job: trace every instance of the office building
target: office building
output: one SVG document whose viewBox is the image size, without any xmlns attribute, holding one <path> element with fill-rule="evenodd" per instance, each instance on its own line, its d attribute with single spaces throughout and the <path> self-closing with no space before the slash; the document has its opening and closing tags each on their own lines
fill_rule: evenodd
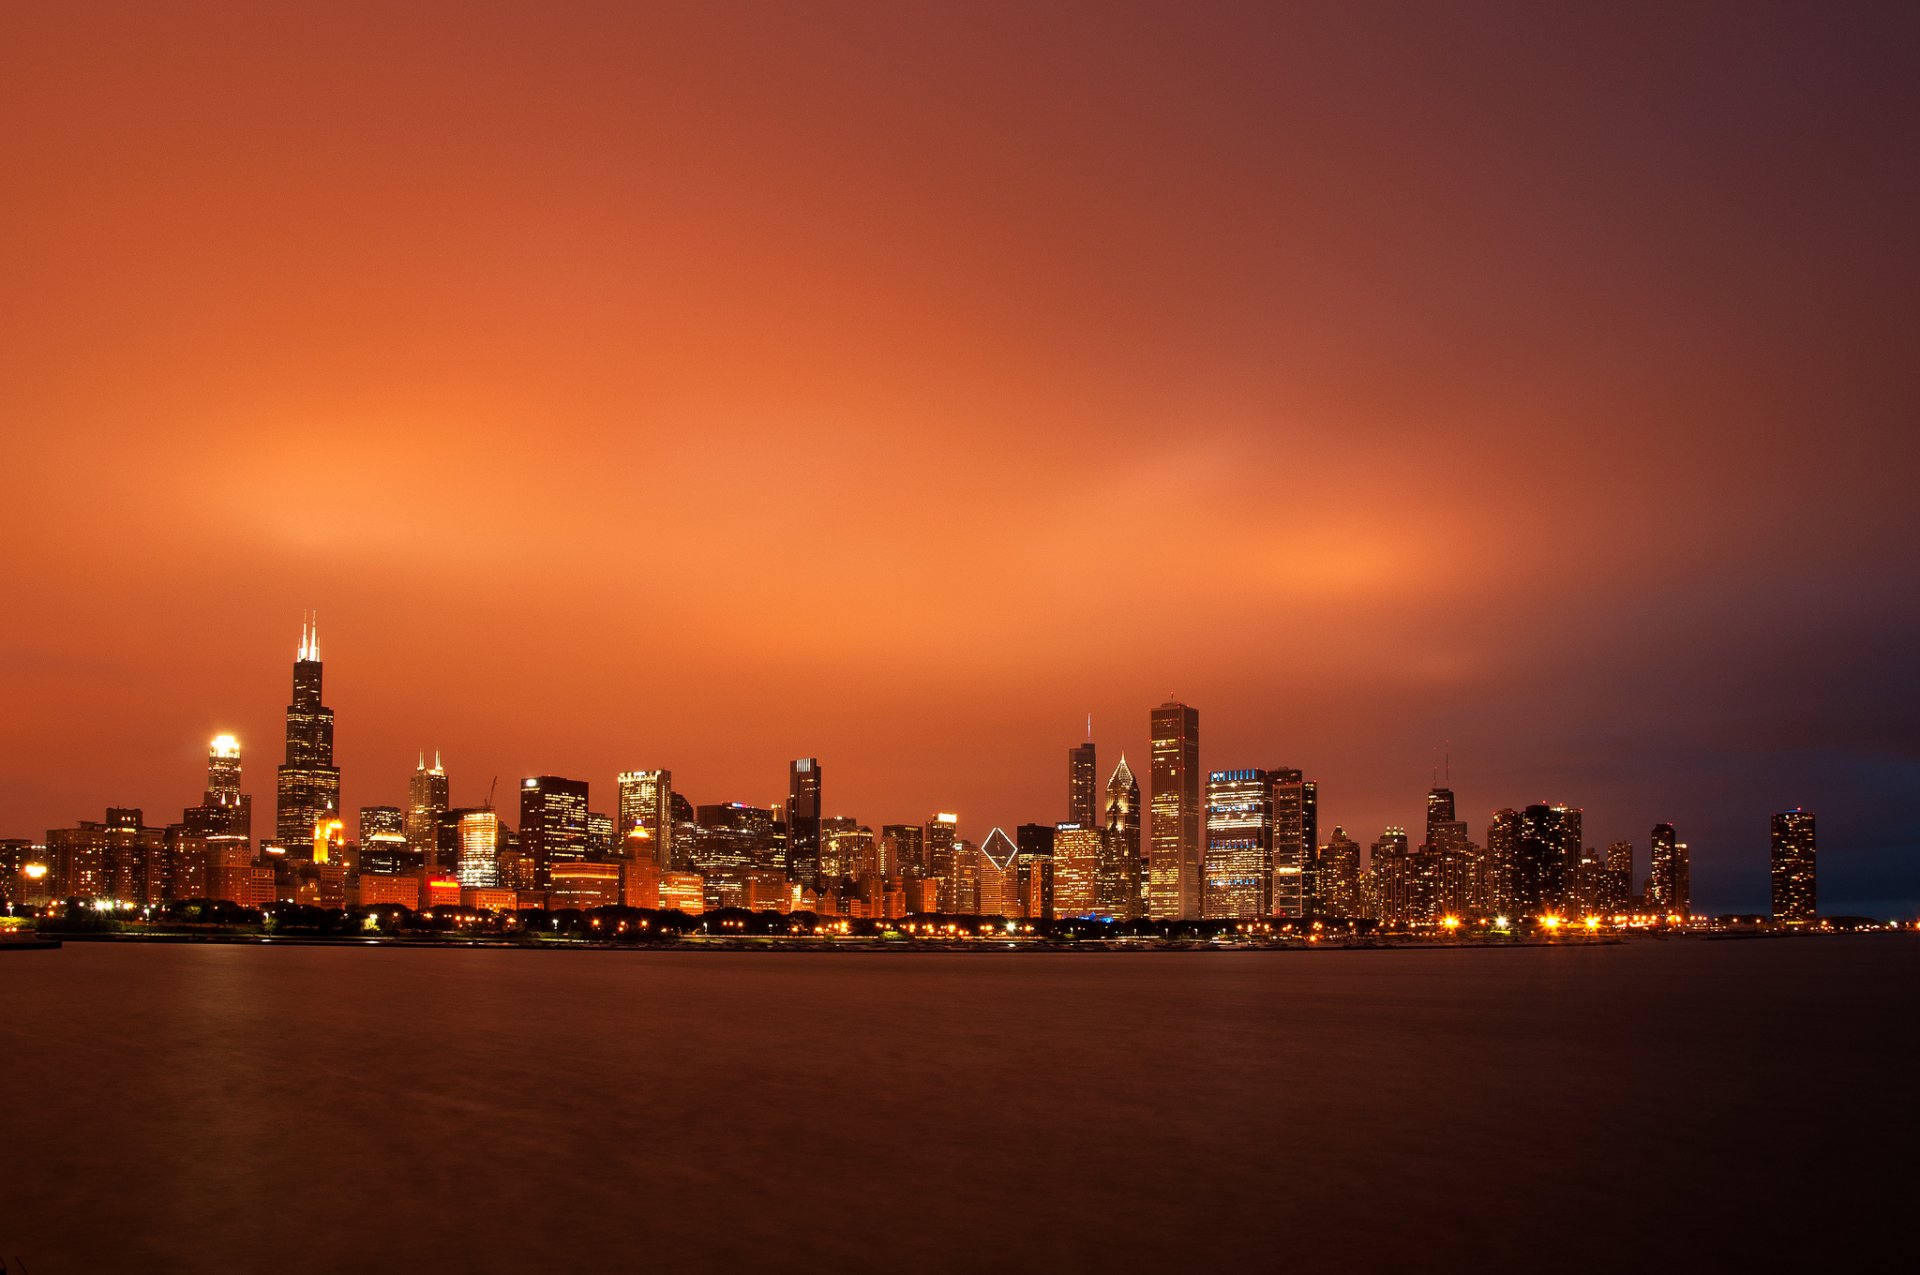
<svg viewBox="0 0 1920 1275">
<path fill-rule="evenodd" d="M 1190 919 L 1200 917 L 1205 848 L 1200 783 L 1198 711 L 1171 699 L 1152 711 L 1150 718 L 1151 764 L 1147 895 L 1149 915 L 1155 919 Z"/>
<path fill-rule="evenodd" d="M 619 773 L 616 824 L 616 837 L 625 840 L 636 827 L 644 829 L 655 860 L 664 870 L 673 864 L 674 817 L 671 784 L 671 772 L 666 770 L 636 770 Z"/>
<path fill-rule="evenodd" d="M 551 870 L 555 864 L 586 862 L 590 856 L 588 820 L 589 808 L 589 783 L 550 775 L 526 777 L 521 784 L 519 830 L 520 853 L 530 860 L 537 889 L 551 889 Z"/>
<path fill-rule="evenodd" d="M 1773 815 L 1771 825 L 1771 859 L 1772 915 L 1775 921 L 1797 925 L 1813 922 L 1817 915 L 1816 862 L 1816 833 L 1814 812 L 1797 809 Z"/>
<path fill-rule="evenodd" d="M 821 772 L 818 758 L 803 758 L 790 762 L 789 793 L 786 804 L 787 852 L 788 871 L 793 880 L 808 888 L 817 888 L 820 882 L 821 792 Z"/>
<path fill-rule="evenodd" d="M 285 761 L 277 768 L 276 843 L 290 855 L 304 855 L 313 842 L 315 826 L 340 814 L 340 771 L 334 764 L 334 715 L 322 699 L 322 665 L 317 640 L 317 623 L 311 616 L 303 625 L 302 638 L 293 671 L 293 693 L 285 717 Z"/>
<path fill-rule="evenodd" d="M 1102 853 L 1097 875 L 1096 905 L 1101 914 L 1117 919 L 1131 919 L 1144 915 L 1144 864 L 1141 852 L 1141 795 L 1139 786 L 1123 755 L 1107 783 Z"/>
<path fill-rule="evenodd" d="M 1267 915 L 1272 864 L 1271 781 L 1266 771 L 1259 769 L 1212 771 L 1208 779 L 1203 909 L 1207 919 L 1249 919 Z"/>
</svg>

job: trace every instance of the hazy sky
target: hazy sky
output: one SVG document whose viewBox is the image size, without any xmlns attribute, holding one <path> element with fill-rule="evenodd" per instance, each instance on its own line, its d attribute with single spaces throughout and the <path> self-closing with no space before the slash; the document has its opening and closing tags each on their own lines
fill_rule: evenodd
<svg viewBox="0 0 1920 1275">
<path fill-rule="evenodd" d="M 1416 825 L 1443 740 L 1476 839 L 1494 807 L 1550 798 L 1582 804 L 1596 846 L 1672 821 L 1693 847 L 1699 907 L 1764 908 L 1768 814 L 1799 803 L 1820 812 L 1823 907 L 1909 911 L 1920 903 L 1920 567 L 1920 341 L 1920 10 L 1910 5 L 1174 4 L 26 4 L 0 39 L 0 409 L 5 621 L 0 626 L 0 835 L 33 835 L 131 803 L 163 823 L 198 796 L 207 737 L 237 731 L 266 833 L 301 610 L 318 607 L 347 808 L 400 802 L 419 747 L 443 750 L 458 804 L 533 772 L 586 777 L 606 810 L 617 769 L 666 766 L 693 801 L 777 799 L 790 756 L 822 757 L 827 808 L 878 823 L 958 810 L 964 834 L 1065 815 L 1064 752 L 1092 711 L 1104 775 L 1124 748 L 1144 777 L 1148 710 L 1171 693 L 1201 709 L 1203 766 L 1299 765 L 1322 783 L 1322 832 Z"/>
</svg>

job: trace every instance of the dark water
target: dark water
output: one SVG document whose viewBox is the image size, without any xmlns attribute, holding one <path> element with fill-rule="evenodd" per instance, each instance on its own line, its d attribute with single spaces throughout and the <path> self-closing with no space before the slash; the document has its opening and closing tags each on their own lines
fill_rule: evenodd
<svg viewBox="0 0 1920 1275">
<path fill-rule="evenodd" d="M 1843 1256 L 1907 1234 L 1920 1145 L 1913 1081 L 1920 943 L 1866 938 L 1517 951 L 1053 955 L 677 954 L 81 945 L 0 956 L 0 1254 L 23 1256 L 32 1275 L 101 1270 L 222 1271 L 760 1269 L 1192 1269 L 1206 1265 L 1592 1269 L 1682 1258 L 1775 1265 L 1824 1249 Z"/>
</svg>

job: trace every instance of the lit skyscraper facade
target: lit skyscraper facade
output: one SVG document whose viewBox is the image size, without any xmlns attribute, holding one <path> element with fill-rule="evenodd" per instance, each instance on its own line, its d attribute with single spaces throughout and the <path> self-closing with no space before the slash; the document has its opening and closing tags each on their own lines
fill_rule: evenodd
<svg viewBox="0 0 1920 1275">
<path fill-rule="evenodd" d="M 1773 919 L 1798 924 L 1812 922 L 1817 915 L 1815 816 L 1813 812 L 1797 809 L 1773 814 L 1771 825 L 1771 890 Z"/>
<path fill-rule="evenodd" d="M 1211 772 L 1207 788 L 1206 849 L 1204 861 L 1204 915 L 1209 919 L 1246 919 L 1266 914 L 1271 870 L 1271 783 L 1267 772 L 1256 768 Z"/>
<path fill-rule="evenodd" d="M 1361 847 L 1337 825 L 1325 846 L 1320 849 L 1316 876 L 1317 900 L 1316 914 L 1339 919 L 1353 919 L 1364 915 L 1361 891 Z"/>
<path fill-rule="evenodd" d="M 450 791 L 447 777 L 438 750 L 432 768 L 427 767 L 423 751 L 419 755 L 417 769 L 409 779 L 407 808 L 404 832 L 409 848 L 425 863 L 433 858 L 440 815 L 450 808 Z"/>
<path fill-rule="evenodd" d="M 1270 785 L 1271 849 L 1267 912 L 1275 917 L 1301 918 L 1309 914 L 1308 886 L 1314 850 L 1307 822 L 1307 783 L 1298 769 L 1277 768 L 1267 771 Z"/>
<path fill-rule="evenodd" d="M 1017 889 L 1021 902 L 1023 915 L 1034 919 L 1051 919 L 1054 914 L 1053 889 L 1053 855 L 1056 833 L 1056 826 L 1043 824 L 1022 824 L 1016 830 L 1017 855 L 1016 859 Z"/>
<path fill-rule="evenodd" d="M 1538 916 L 1561 912 L 1569 905 L 1573 874 L 1579 860 L 1581 828 L 1580 810 L 1566 806 L 1537 804 L 1526 807 L 1519 815 L 1513 851 L 1513 907 L 1521 916 Z"/>
<path fill-rule="evenodd" d="M 1096 750 L 1092 740 L 1068 748 L 1068 797 L 1066 821 L 1092 827 L 1097 821 L 1096 795 L 1097 789 Z"/>
<path fill-rule="evenodd" d="M 1055 827 L 1052 852 L 1053 910 L 1056 917 L 1090 917 L 1099 915 L 1098 876 L 1103 837 L 1099 827 L 1063 822 Z"/>
<path fill-rule="evenodd" d="M 1685 920 L 1690 914 L 1690 866 L 1687 846 L 1677 841 L 1674 825 L 1663 823 L 1653 828 L 1651 836 L 1651 862 L 1646 903 L 1649 909 L 1659 914 L 1676 915 Z"/>
<path fill-rule="evenodd" d="M 498 861 L 500 846 L 500 826 L 496 812 L 490 809 L 469 811 L 459 817 L 457 827 L 458 844 L 457 875 L 462 888 L 489 888 L 500 884 Z"/>
<path fill-rule="evenodd" d="M 531 861 L 537 888 L 548 889 L 554 864 L 584 862 L 588 857 L 589 783 L 553 776 L 535 776 L 523 780 L 520 795 L 520 852 Z"/>
<path fill-rule="evenodd" d="M 936 882 L 937 907 L 942 911 L 952 910 L 954 903 L 954 855 L 957 832 L 958 816 L 952 813 L 936 813 L 924 827 L 923 851 L 926 877 Z"/>
<path fill-rule="evenodd" d="M 1149 915 L 1156 919 L 1193 919 L 1202 915 L 1203 847 L 1198 710 L 1172 700 L 1153 710 L 1149 721 L 1152 755 L 1147 888 Z"/>
<path fill-rule="evenodd" d="M 663 870 L 672 868 L 672 843 L 674 822 L 672 812 L 671 773 L 666 770 L 640 770 L 620 773 L 617 778 L 618 797 L 615 837 L 625 845 L 636 828 L 644 830 L 655 861 Z"/>
<path fill-rule="evenodd" d="M 1101 914 L 1118 919 L 1132 919 L 1143 915 L 1143 864 L 1141 854 L 1141 790 L 1123 756 L 1107 782 L 1102 856 L 1098 873 L 1097 906 Z"/>
<path fill-rule="evenodd" d="M 317 625 L 311 618 L 303 625 L 302 638 L 293 672 L 293 698 L 286 711 L 285 761 L 277 770 L 276 840 L 288 853 L 304 855 L 313 842 L 316 825 L 338 816 L 340 809 L 340 773 L 333 760 L 334 724 L 333 711 L 322 702 L 322 667 L 317 640 Z"/>
<path fill-rule="evenodd" d="M 242 775 L 241 747 L 232 735 L 222 735 L 212 740 L 209 747 L 207 781 L 201 805 L 183 811 L 182 830 L 189 835 L 246 840 L 252 838 L 251 799 L 241 791 Z"/>
<path fill-rule="evenodd" d="M 790 762 L 789 793 L 786 806 L 789 872 L 792 879 L 809 888 L 817 887 L 820 881 L 821 773 L 818 758 L 803 758 Z"/>
</svg>

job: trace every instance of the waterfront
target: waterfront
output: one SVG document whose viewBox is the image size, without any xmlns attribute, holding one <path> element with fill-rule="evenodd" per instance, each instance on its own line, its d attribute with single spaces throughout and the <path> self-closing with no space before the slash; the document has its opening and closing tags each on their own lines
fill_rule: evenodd
<svg viewBox="0 0 1920 1275">
<path fill-rule="evenodd" d="M 1185 1269 L 1218 1264 L 1627 1267 L 1689 1257 L 1717 1265 L 1845 1255 L 1897 1234 L 1916 1129 L 1908 1094 L 1920 946 L 1905 935 L 1755 943 L 1682 941 L 1518 950 L 1028 956 L 1000 962 L 953 955 L 586 953 L 556 961 L 517 951 L 89 944 L 10 958 L 0 973 L 0 1046 L 9 1062 L 0 1251 L 39 1274 L 87 1270 L 913 1269 Z"/>
</svg>

